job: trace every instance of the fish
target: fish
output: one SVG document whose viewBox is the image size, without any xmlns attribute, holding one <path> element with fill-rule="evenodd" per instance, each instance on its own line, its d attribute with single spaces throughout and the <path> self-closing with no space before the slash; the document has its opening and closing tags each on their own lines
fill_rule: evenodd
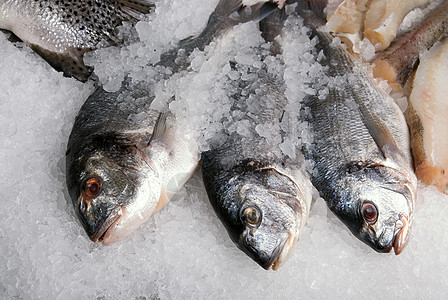
<svg viewBox="0 0 448 300">
<path fill-rule="evenodd" d="M 445 82 L 446 75 L 448 74 L 448 38 L 445 37 L 426 52 L 421 55 L 419 60 L 420 62 L 412 81 L 411 91 L 408 99 L 409 105 L 406 112 L 411 133 L 411 147 L 413 155 L 417 178 L 428 185 L 434 185 L 443 193 L 448 194 L 448 162 L 445 150 L 448 146 L 448 137 L 445 130 L 446 117 L 448 113 L 448 91 Z"/>
<path fill-rule="evenodd" d="M 302 230 L 308 219 L 312 198 L 312 184 L 301 163 L 280 152 L 279 143 L 288 138 L 287 132 L 279 128 L 270 134 L 275 136 L 274 140 L 264 139 L 257 131 L 259 126 L 271 126 L 275 128 L 285 116 L 288 102 L 285 96 L 285 86 L 281 77 L 269 73 L 265 64 L 249 72 L 251 79 L 229 79 L 230 85 L 239 87 L 228 93 L 234 100 L 222 132 L 216 133 L 216 141 L 210 141 L 210 149 L 201 153 L 201 166 L 203 182 L 210 202 L 216 214 L 227 231 L 230 238 L 239 248 L 263 268 L 277 270 L 287 261 L 298 241 Z M 264 37 L 273 44 L 269 53 L 263 53 L 263 47 L 254 49 L 256 55 L 265 59 L 269 56 L 276 55 L 279 48 L 274 38 L 280 34 L 283 25 L 284 11 L 278 10 L 260 22 Z M 244 132 L 232 131 L 228 129 L 236 123 L 248 124 Z M 234 63 L 233 68 L 240 71 L 247 67 L 243 63 L 240 70 Z M 297 146 L 293 151 L 300 157 L 300 150 Z M 255 103 L 256 108 L 250 104 Z"/>
<path fill-rule="evenodd" d="M 0 2 L 0 28 L 11 32 L 28 45 L 58 71 L 62 71 L 65 76 L 72 77 L 84 82 L 87 80 L 93 69 L 85 65 L 83 61 L 84 54 L 99 47 L 100 42 L 104 41 L 104 45 L 115 45 L 119 43 L 116 29 L 124 21 L 135 21 L 140 20 L 143 14 L 148 14 L 155 4 L 147 0 L 93 0 L 89 1 L 79 0 L 70 1 L 66 0 L 41 0 L 37 1 L 21 0 L 5 0 Z"/>
<path fill-rule="evenodd" d="M 150 108 L 155 96 L 150 83 L 132 83 L 128 77 L 117 92 L 107 92 L 101 86 L 89 97 L 81 108 L 75 120 L 68 142 L 66 154 L 66 177 L 67 187 L 77 216 L 91 240 L 108 245 L 127 236 L 163 207 L 192 175 L 198 166 L 199 156 L 196 142 L 191 133 L 178 126 L 176 116 L 168 111 L 161 112 Z M 157 67 L 171 68 L 175 70 L 183 70 L 189 66 L 188 56 L 195 48 L 203 49 L 209 42 L 223 34 L 236 24 L 256 19 L 268 11 L 265 4 L 256 4 L 249 9 L 245 9 L 240 0 L 220 0 L 215 10 L 211 15 L 205 29 L 197 36 L 180 41 L 178 46 L 162 55 Z"/>
<path fill-rule="evenodd" d="M 373 78 L 363 63 L 348 52 L 344 46 L 323 29 L 325 22 L 322 10 L 326 1 L 307 1 L 297 0 L 296 12 L 304 19 L 304 24 L 309 27 L 311 37 L 317 39 L 315 49 L 320 58 L 319 62 L 323 67 L 322 73 L 326 78 L 317 77 L 308 85 L 315 89 L 327 88 L 329 92 L 305 97 L 302 103 L 302 118 L 308 123 L 314 139 L 311 144 L 303 146 L 304 156 L 315 164 L 310 179 L 329 208 L 357 238 L 378 252 L 390 252 L 393 248 L 396 255 L 400 254 L 408 243 L 413 220 L 417 186 L 417 181 L 413 171 L 408 129 L 403 115 L 394 100 L 374 83 Z"/>
<path fill-rule="evenodd" d="M 374 76 L 388 81 L 389 85 L 396 91 L 402 91 L 408 79 L 417 66 L 419 61 L 420 54 L 427 50 L 445 34 L 448 30 L 448 2 L 443 1 L 424 16 L 423 20 L 416 24 L 408 30 L 394 39 L 388 48 L 380 52 L 373 58 L 372 63 L 374 66 Z"/>
</svg>

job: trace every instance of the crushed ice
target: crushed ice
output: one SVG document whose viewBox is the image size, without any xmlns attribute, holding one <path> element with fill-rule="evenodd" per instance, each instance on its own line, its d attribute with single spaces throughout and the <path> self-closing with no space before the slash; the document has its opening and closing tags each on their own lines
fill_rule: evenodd
<svg viewBox="0 0 448 300">
<path fill-rule="evenodd" d="M 329 298 L 388 297 L 443 298 L 448 287 L 448 234 L 446 230 L 448 215 L 447 197 L 433 188 L 420 185 L 412 238 L 406 250 L 399 256 L 376 253 L 352 236 L 341 222 L 328 211 L 322 199 L 318 199 L 292 258 L 278 272 L 266 272 L 233 245 L 209 204 L 199 174 L 192 178 L 165 208 L 130 236 L 110 246 L 94 245 L 87 237 L 76 218 L 65 187 L 65 146 L 75 117 L 81 105 L 93 90 L 93 83 L 81 84 L 75 80 L 62 77 L 23 44 L 14 45 L 7 40 L 7 34 L 0 32 L 0 162 L 0 195 L 3 205 L 0 217 L 0 298 L 99 299 L 245 298 L 263 294 L 263 298 Z M 155 82 L 156 109 L 161 109 L 174 93 L 177 98 L 168 105 L 172 109 L 206 132 L 235 131 L 244 136 L 254 134 L 250 125 L 236 111 L 231 114 L 231 94 L 237 90 L 231 83 L 237 80 L 255 80 L 253 71 L 266 65 L 272 74 L 283 75 L 288 101 L 287 114 L 280 123 L 257 129 L 256 133 L 268 139 L 279 126 L 282 130 L 301 131 L 303 135 L 280 141 L 279 150 L 284 154 L 293 156 L 293 147 L 301 140 L 310 142 L 313 138 L 306 135 L 306 124 L 291 123 L 300 107 L 300 98 L 312 93 L 325 93 L 325 88 L 320 91 L 307 90 L 307 80 L 319 73 L 319 64 L 313 63 L 311 53 L 313 46 L 299 20 L 289 20 L 296 23 L 283 41 L 288 49 L 282 58 L 289 67 L 283 70 L 278 58 L 266 55 L 264 61 L 252 51 L 257 48 L 262 53 L 268 49 L 253 24 L 242 24 L 220 43 L 213 43 L 203 52 L 193 53 L 191 70 L 185 74 L 174 76 L 166 81 L 164 76 L 157 77 L 160 70 L 149 67 L 147 63 L 156 62 L 160 54 L 181 39 L 200 31 L 218 1 L 188 0 L 157 1 L 156 12 L 135 27 L 137 40 L 122 48 L 114 47 L 95 52 L 90 58 L 100 82 L 112 90 L 117 89 L 128 72 L 133 79 Z M 201 136 L 201 145 L 204 150 L 215 136 Z M 223 127 L 223 120 L 236 120 L 229 127 Z M 246 110 L 257 110 L 248 100 Z M 303 82 L 293 81 L 299 77 Z"/>
</svg>

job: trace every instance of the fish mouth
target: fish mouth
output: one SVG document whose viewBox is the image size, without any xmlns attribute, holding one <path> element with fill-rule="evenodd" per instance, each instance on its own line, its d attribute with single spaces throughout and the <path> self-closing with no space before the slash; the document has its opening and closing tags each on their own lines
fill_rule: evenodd
<svg viewBox="0 0 448 300">
<path fill-rule="evenodd" d="M 123 214 L 121 206 L 112 212 L 102 225 L 90 238 L 94 243 L 102 242 L 104 237 L 107 233 L 118 221 Z"/>
<path fill-rule="evenodd" d="M 267 270 L 271 269 L 275 271 L 283 265 L 288 259 L 292 253 L 291 249 L 294 247 L 295 243 L 294 235 L 288 230 L 287 235 L 278 242 L 268 260 L 260 259 L 254 259 L 260 266 Z"/>
<path fill-rule="evenodd" d="M 407 244 L 409 240 L 409 222 L 407 218 L 408 217 L 402 216 L 401 215 L 400 220 L 397 221 L 395 228 L 393 243 L 392 243 L 394 250 L 395 254 L 398 255 L 403 251 Z"/>
<path fill-rule="evenodd" d="M 273 258 L 278 257 L 272 262 L 270 267 L 275 271 L 279 269 L 289 258 L 291 255 L 293 251 L 292 250 L 296 244 L 296 240 L 294 239 L 294 235 L 292 232 L 288 231 L 288 237 L 285 239 L 277 246 L 275 252 L 280 251 L 280 254 L 272 256 L 275 257 Z"/>
</svg>

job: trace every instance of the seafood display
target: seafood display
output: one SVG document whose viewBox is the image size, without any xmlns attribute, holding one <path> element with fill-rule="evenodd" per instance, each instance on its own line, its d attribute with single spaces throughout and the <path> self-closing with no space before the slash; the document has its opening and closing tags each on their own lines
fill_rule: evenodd
<svg viewBox="0 0 448 300">
<path fill-rule="evenodd" d="M 102 48 L 121 55 L 121 63 L 128 63 L 115 91 L 110 91 L 100 76 L 83 84 L 95 84 L 95 88 L 79 110 L 69 136 L 63 165 L 68 194 L 76 216 L 91 241 L 108 245 L 121 241 L 163 209 L 194 175 L 205 191 L 212 209 L 233 243 L 262 268 L 276 270 L 285 265 L 296 249 L 304 232 L 313 229 L 309 220 L 313 202 L 324 200 L 330 218 L 341 222 L 340 230 L 349 236 L 344 243 L 357 243 L 375 252 L 400 254 L 405 251 L 414 231 L 419 178 L 424 184 L 436 186 L 442 193 L 448 194 L 447 162 L 443 150 L 446 144 L 443 126 L 448 109 L 443 81 L 448 71 L 448 46 L 447 37 L 448 2 L 421 0 L 382 1 L 344 0 L 327 16 L 327 0 L 271 0 L 261 1 L 219 0 L 198 34 L 185 38 L 186 25 L 179 26 L 175 39 L 158 48 L 144 42 L 121 46 L 126 37 L 116 28 L 127 22 L 161 20 L 144 15 L 152 12 L 158 15 L 157 5 L 168 5 L 158 1 L 31 1 L 7 0 L 0 4 L 0 28 L 9 31 L 30 47 L 56 69 L 83 82 L 87 81 L 94 68 L 84 64 L 83 54 Z M 406 30 L 400 28 L 405 17 L 416 8 L 421 8 L 424 16 Z M 408 98 L 408 109 L 402 112 L 389 91 Z M 139 23 L 132 30 L 132 39 L 143 39 L 147 25 Z M 295 53 L 293 39 L 305 45 Z M 202 73 L 209 78 L 202 77 L 206 91 L 199 89 Z M 366 43 L 373 56 L 364 55 Z M 155 54 L 159 58 L 155 64 L 151 59 Z"/>
</svg>

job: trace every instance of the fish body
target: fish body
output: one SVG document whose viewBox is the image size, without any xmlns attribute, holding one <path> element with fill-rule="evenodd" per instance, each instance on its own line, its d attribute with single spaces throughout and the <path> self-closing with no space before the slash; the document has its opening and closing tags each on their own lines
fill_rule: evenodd
<svg viewBox="0 0 448 300">
<path fill-rule="evenodd" d="M 90 96 L 80 110 L 69 138 L 66 157 L 68 190 L 76 212 L 90 238 L 96 242 L 101 241 L 105 244 L 109 244 L 129 234 L 165 205 L 174 193 L 178 191 L 198 166 L 199 155 L 196 143 L 191 134 L 179 126 L 174 115 L 153 110 L 151 104 L 155 96 L 151 91 L 151 86 L 143 84 L 133 84 L 127 78 L 118 92 L 106 92 L 101 86 Z M 251 17 L 242 9 L 241 0 L 221 0 L 212 14 L 204 31 L 195 38 L 191 38 L 180 42 L 179 46 L 163 55 L 158 67 L 169 67 L 175 70 L 183 70 L 189 66 L 188 60 L 176 58 L 184 54 L 186 58 L 195 48 L 201 48 L 238 22 L 248 21 Z M 251 11 L 254 18 L 258 16 L 261 5 L 255 5 Z M 241 14 L 232 15 L 240 10 Z"/>
<path fill-rule="evenodd" d="M 393 100 L 374 83 L 367 69 L 328 33 L 318 28 L 326 22 L 307 9 L 309 7 L 313 8 L 313 1 L 299 1 L 298 13 L 303 16 L 313 35 L 318 38 L 316 53 L 322 52 L 323 78 L 316 77 L 316 81 L 310 85 L 316 89 L 327 88 L 328 92 L 318 96 L 308 96 L 303 100 L 305 120 L 309 123 L 314 138 L 310 146 L 304 146 L 305 156 L 315 163 L 312 181 L 329 208 L 341 219 L 354 235 L 377 251 L 388 252 L 394 247 L 396 255 L 401 253 L 407 243 L 412 222 L 416 195 L 416 180 L 412 167 L 409 146 L 409 134 L 405 120 L 400 110 Z M 304 2 L 310 6 L 303 7 Z"/>
<path fill-rule="evenodd" d="M 281 78 L 268 72 L 266 64 L 256 67 L 249 67 L 250 80 L 230 80 L 238 88 L 232 90 L 231 96 L 234 101 L 224 131 L 217 134 L 218 140 L 211 144 L 211 149 L 201 154 L 202 175 L 207 193 L 214 210 L 226 229 L 233 242 L 250 257 L 265 269 L 277 269 L 287 260 L 298 240 L 302 229 L 308 218 L 312 196 L 312 186 L 309 178 L 299 162 L 290 159 L 280 151 L 279 146 L 287 136 L 286 132 L 281 130 L 279 125 L 285 113 L 287 102 L 284 92 L 284 83 Z M 274 38 L 281 30 L 281 17 L 274 13 L 260 24 L 266 36 Z M 260 127 L 278 128 L 270 133 L 271 138 L 264 138 Z M 247 125 L 242 132 L 229 130 L 236 123 Z M 254 49 L 259 57 L 269 60 L 269 53 L 265 53 L 260 49 Z M 238 72 L 248 67 L 243 64 L 234 66 Z M 297 156 L 301 155 L 300 150 L 296 147 Z M 274 44 L 272 49 L 279 49 Z"/>
<path fill-rule="evenodd" d="M 445 151 L 448 146 L 448 136 L 445 131 L 447 127 L 446 120 L 448 113 L 448 89 L 445 81 L 448 74 L 448 38 L 444 38 L 427 52 L 420 57 L 420 63 L 417 69 L 413 80 L 411 93 L 409 97 L 409 105 L 407 113 L 412 138 L 411 142 L 417 178 L 429 185 L 435 185 L 441 192 L 448 193 L 448 158 Z"/>
<path fill-rule="evenodd" d="M 70 1 L 42 0 L 38 1 L 20 0 L 3 0 L 0 4 L 0 28 L 11 31 L 32 48 L 56 69 L 68 76 L 72 76 L 82 81 L 86 81 L 92 69 L 84 65 L 82 57 L 84 53 L 97 48 L 99 43 L 103 40 L 109 44 L 117 43 L 116 29 L 122 22 L 139 19 L 141 14 L 148 13 L 153 5 L 150 1 L 142 0 L 131 1 L 123 0 L 108 0 L 102 1 L 98 0 L 86 1 L 80 0 Z"/>
</svg>

